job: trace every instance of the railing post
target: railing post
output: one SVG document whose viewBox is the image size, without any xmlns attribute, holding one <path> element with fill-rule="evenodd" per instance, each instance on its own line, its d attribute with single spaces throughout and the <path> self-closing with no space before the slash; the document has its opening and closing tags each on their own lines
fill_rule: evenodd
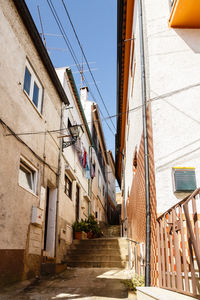
<svg viewBox="0 0 200 300">
<path fill-rule="evenodd" d="M 177 288 L 178 290 L 182 290 L 183 288 L 182 282 L 181 265 L 180 252 L 179 247 L 179 243 L 178 234 L 175 227 L 175 224 L 177 220 L 176 217 L 176 212 L 174 208 L 172 211 L 173 229 L 174 242 L 175 252 L 176 271 L 177 281 Z"/>
<path fill-rule="evenodd" d="M 162 283 L 161 268 L 161 260 L 160 245 L 160 224 L 158 220 L 157 223 L 157 233 L 158 249 L 158 270 L 159 282 L 159 286 L 162 287 Z"/>
</svg>

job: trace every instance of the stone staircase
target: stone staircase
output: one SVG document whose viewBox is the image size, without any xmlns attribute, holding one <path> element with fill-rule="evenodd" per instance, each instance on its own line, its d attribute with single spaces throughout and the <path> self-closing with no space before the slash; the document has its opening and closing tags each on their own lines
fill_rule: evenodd
<svg viewBox="0 0 200 300">
<path fill-rule="evenodd" d="M 95 268 L 126 268 L 128 265 L 128 242 L 126 238 L 112 237 L 113 238 L 108 237 L 104 238 L 95 239 L 87 240 L 74 240 L 65 258 L 65 262 L 68 264 L 66 265 L 72 267 Z"/>
<path fill-rule="evenodd" d="M 103 225 L 101 226 L 101 230 L 102 232 L 104 237 L 120 237 L 120 226 L 118 225 Z"/>
</svg>

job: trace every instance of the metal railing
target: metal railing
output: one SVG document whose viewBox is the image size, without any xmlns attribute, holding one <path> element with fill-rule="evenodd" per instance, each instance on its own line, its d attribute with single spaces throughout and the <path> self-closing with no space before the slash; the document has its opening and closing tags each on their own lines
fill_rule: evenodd
<svg viewBox="0 0 200 300">
<path fill-rule="evenodd" d="M 135 271 L 133 272 L 141 276 L 143 275 L 144 276 L 145 267 L 144 258 L 145 249 L 144 248 L 144 243 L 139 243 L 129 238 L 127 238 L 128 242 L 128 268 Z"/>
<path fill-rule="evenodd" d="M 181 293 L 196 297 L 196 298 L 200 299 L 200 188 L 168 210 L 157 219 L 157 230 L 158 252 L 158 264 L 159 286 L 168 289 Z"/>
</svg>

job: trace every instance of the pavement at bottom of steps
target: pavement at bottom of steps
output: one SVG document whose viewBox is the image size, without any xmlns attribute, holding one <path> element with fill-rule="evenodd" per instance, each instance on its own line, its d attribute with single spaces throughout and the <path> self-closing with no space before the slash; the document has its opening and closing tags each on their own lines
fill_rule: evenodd
<svg viewBox="0 0 200 300">
<path fill-rule="evenodd" d="M 91 268 L 70 268 L 59 274 L 58 275 L 45 278 L 38 279 L 32 282 L 23 282 L 16 285 L 0 291 L 0 300 L 34 300 L 71 299 L 86 299 L 90 300 L 99 299 L 104 299 L 111 300 L 118 299 L 128 299 L 128 290 L 122 282 L 123 279 L 130 279 L 133 274 L 130 270 L 125 269 Z"/>
</svg>

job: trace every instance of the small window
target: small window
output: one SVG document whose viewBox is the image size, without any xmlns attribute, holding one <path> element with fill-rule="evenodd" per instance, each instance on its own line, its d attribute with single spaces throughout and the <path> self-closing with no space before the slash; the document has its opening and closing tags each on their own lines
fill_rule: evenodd
<svg viewBox="0 0 200 300">
<path fill-rule="evenodd" d="M 19 175 L 19 184 L 23 187 L 30 191 L 31 191 L 36 194 L 37 180 L 37 170 L 33 167 L 27 162 L 26 162 L 22 159 L 20 160 Z"/>
<path fill-rule="evenodd" d="M 191 192 L 195 190 L 196 188 L 196 183 L 195 168 L 173 168 L 174 186 L 174 191 L 177 192 Z"/>
<path fill-rule="evenodd" d="M 65 174 L 65 193 L 71 200 L 72 198 L 72 182 Z"/>
<path fill-rule="evenodd" d="M 99 169 L 98 171 L 98 187 L 101 192 L 101 177 Z"/>
<path fill-rule="evenodd" d="M 43 90 L 42 85 L 41 85 L 39 80 L 33 70 L 29 62 L 27 60 L 26 64 L 24 78 L 24 82 L 23 89 L 24 91 L 32 102 L 33 102 L 34 105 L 38 110 L 41 114 L 42 108 L 42 102 Z"/>
</svg>

